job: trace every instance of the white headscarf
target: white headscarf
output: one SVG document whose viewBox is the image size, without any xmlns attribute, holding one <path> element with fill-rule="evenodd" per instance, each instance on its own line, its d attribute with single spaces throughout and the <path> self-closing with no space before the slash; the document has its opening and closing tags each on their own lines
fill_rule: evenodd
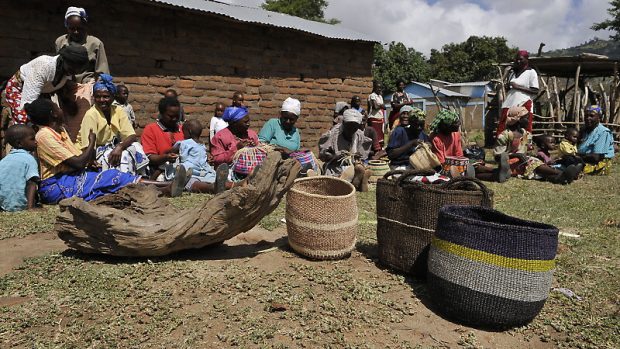
<svg viewBox="0 0 620 349">
<path fill-rule="evenodd" d="M 283 102 L 282 106 L 281 111 L 288 112 L 295 114 L 297 116 L 299 116 L 301 112 L 301 104 L 299 100 L 289 97 Z"/>
<path fill-rule="evenodd" d="M 343 122 L 356 122 L 354 123 L 362 124 L 363 120 L 363 115 L 358 111 L 354 109 L 348 109 L 344 112 L 343 117 Z"/>
</svg>

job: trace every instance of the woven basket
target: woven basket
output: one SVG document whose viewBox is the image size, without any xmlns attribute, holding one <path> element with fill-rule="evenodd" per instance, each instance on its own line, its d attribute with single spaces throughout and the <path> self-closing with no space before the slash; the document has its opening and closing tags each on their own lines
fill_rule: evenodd
<svg viewBox="0 0 620 349">
<path fill-rule="evenodd" d="M 339 259 L 349 256 L 355 247 L 357 236 L 358 214 L 355 192 L 355 188 L 349 183 L 338 178 L 326 176 L 297 179 L 287 194 L 286 207 L 286 220 L 289 245 L 298 253 L 307 257 L 320 260 L 331 259 Z"/>
<path fill-rule="evenodd" d="M 478 180 L 461 177 L 453 179 L 445 184 L 425 184 L 407 181 L 408 178 L 419 175 L 432 175 L 434 171 L 391 171 L 378 181 L 376 197 L 377 203 L 377 235 L 379 255 L 379 260 L 384 264 L 394 269 L 421 277 L 425 275 L 427 268 L 428 249 L 436 226 L 439 209 L 446 204 L 478 205 L 492 207 L 493 192 Z M 394 180 L 395 175 L 401 176 Z"/>
<path fill-rule="evenodd" d="M 389 163 L 383 160 L 369 160 L 367 168 L 371 171 L 371 175 L 369 179 L 370 182 L 375 183 L 378 179 L 383 177 L 386 173 L 390 171 Z"/>
<path fill-rule="evenodd" d="M 558 229 L 553 226 L 511 217 L 494 210 L 477 206 L 445 206 L 440 212 L 436 233 L 431 246 L 428 265 L 429 269 L 428 284 L 430 295 L 440 310 L 448 316 L 464 323 L 495 328 L 505 328 L 523 325 L 529 322 L 540 312 L 547 298 L 552 281 L 558 240 Z"/>
</svg>

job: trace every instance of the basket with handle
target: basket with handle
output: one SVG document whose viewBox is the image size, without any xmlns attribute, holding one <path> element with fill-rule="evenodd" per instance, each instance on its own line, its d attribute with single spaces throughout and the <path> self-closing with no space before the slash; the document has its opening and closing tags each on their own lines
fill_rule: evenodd
<svg viewBox="0 0 620 349">
<path fill-rule="evenodd" d="M 478 205 L 492 207 L 493 201 L 493 193 L 480 181 L 463 177 L 455 178 L 443 184 L 425 184 L 417 182 L 411 182 L 410 178 L 417 176 L 432 175 L 434 171 L 396 171 L 388 172 L 377 184 L 376 200 L 377 206 L 377 234 L 379 258 L 380 262 L 394 269 L 419 276 L 424 276 L 427 268 L 428 249 L 437 223 L 437 219 L 440 208 L 447 204 Z"/>
</svg>

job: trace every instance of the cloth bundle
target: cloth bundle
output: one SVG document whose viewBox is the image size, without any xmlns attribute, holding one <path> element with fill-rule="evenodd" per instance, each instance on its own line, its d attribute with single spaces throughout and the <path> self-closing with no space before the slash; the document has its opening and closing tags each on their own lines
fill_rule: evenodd
<svg viewBox="0 0 620 349">
<path fill-rule="evenodd" d="M 245 147 L 241 149 L 236 152 L 233 158 L 233 162 L 232 169 L 234 173 L 245 176 L 251 174 L 255 167 L 259 165 L 263 162 L 267 155 L 273 148 L 268 145 L 261 145 L 254 147 Z"/>
</svg>

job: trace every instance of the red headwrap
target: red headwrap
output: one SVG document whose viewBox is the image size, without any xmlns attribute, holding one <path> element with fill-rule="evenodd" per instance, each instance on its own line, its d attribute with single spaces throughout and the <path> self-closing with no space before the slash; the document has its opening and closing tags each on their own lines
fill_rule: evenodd
<svg viewBox="0 0 620 349">
<path fill-rule="evenodd" d="M 518 50 L 517 55 L 521 56 L 525 58 L 529 59 L 529 52 L 526 50 Z"/>
</svg>

